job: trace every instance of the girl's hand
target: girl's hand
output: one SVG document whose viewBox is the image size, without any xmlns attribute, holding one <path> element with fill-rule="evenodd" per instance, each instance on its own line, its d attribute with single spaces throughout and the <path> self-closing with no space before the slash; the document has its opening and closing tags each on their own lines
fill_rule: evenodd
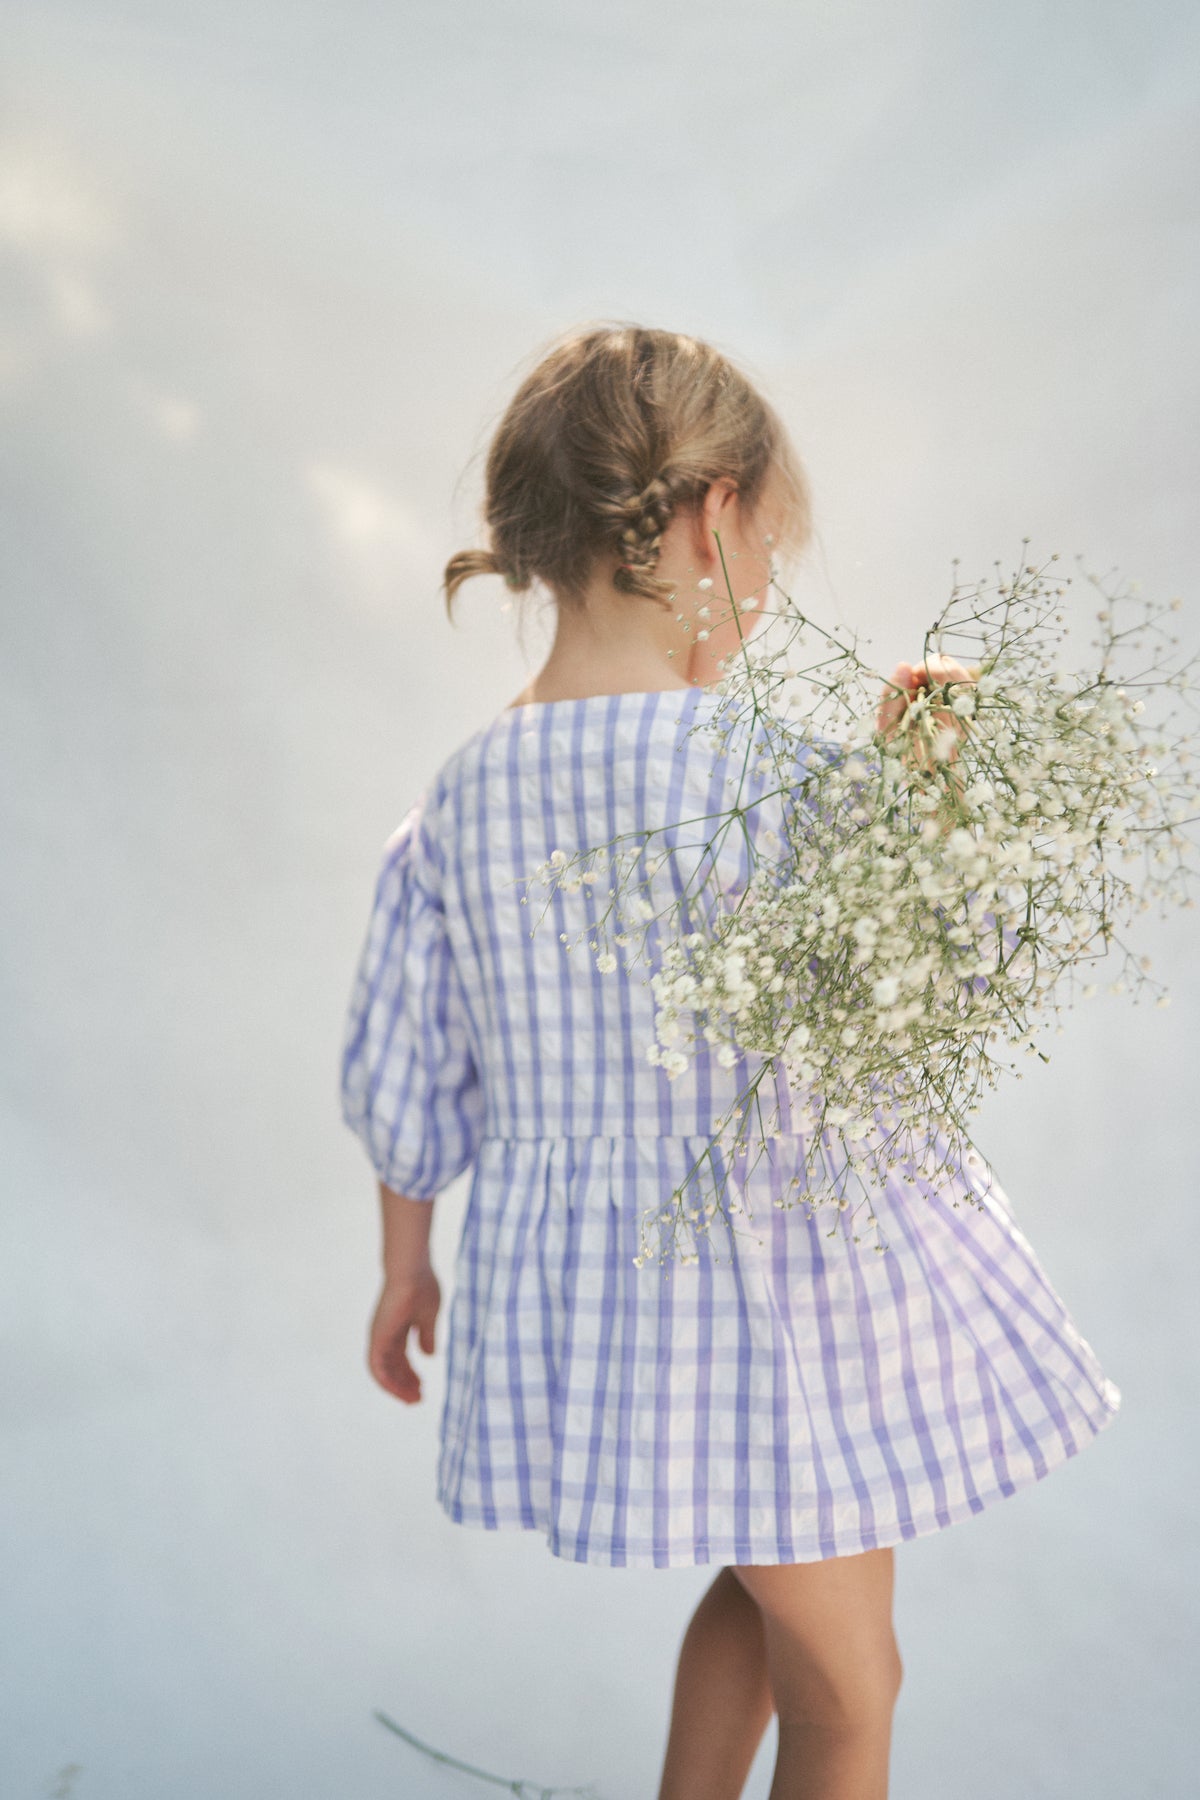
<svg viewBox="0 0 1200 1800">
<path fill-rule="evenodd" d="M 410 1329 L 417 1329 L 419 1348 L 427 1355 L 435 1350 L 435 1322 L 440 1303 L 440 1287 L 431 1266 L 426 1265 L 411 1275 L 386 1277 L 370 1327 L 367 1362 L 371 1375 L 385 1390 L 407 1404 L 417 1403 L 421 1397 L 421 1382 L 407 1355 L 407 1340 Z"/>
<path fill-rule="evenodd" d="M 877 715 L 877 727 L 882 735 L 889 738 L 900 725 L 910 705 L 921 692 L 950 683 L 959 688 L 972 685 L 980 673 L 978 665 L 967 668 L 951 658 L 936 656 L 914 666 L 904 662 L 897 664 L 889 683 L 884 686 Z M 929 717 L 934 730 L 944 733 L 948 730 L 953 733 L 941 760 L 953 761 L 967 729 L 967 722 L 943 705 L 930 709 Z M 926 759 L 922 756 L 919 760 L 924 766 Z"/>
</svg>

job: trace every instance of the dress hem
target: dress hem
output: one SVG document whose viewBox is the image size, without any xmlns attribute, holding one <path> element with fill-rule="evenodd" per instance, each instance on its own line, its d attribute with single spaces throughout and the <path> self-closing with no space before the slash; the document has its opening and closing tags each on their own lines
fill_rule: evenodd
<svg viewBox="0 0 1200 1800">
<path fill-rule="evenodd" d="M 1087 1427 L 1087 1436 L 1079 1436 L 1068 1448 L 1060 1438 L 1055 1455 L 1043 1449 L 1043 1464 L 950 1505 L 928 1511 L 913 1519 L 892 1519 L 852 1542 L 835 1542 L 835 1548 L 819 1547 L 830 1540 L 811 1535 L 786 1545 L 754 1538 L 738 1541 L 732 1538 L 665 1549 L 642 1543 L 625 1545 L 618 1557 L 610 1545 L 597 1544 L 579 1549 L 548 1530 L 542 1521 L 492 1509 L 490 1518 L 461 1506 L 439 1488 L 436 1499 L 451 1522 L 484 1531 L 540 1531 L 549 1550 L 559 1560 L 593 1566 L 638 1568 L 706 1566 L 718 1562 L 749 1566 L 817 1561 L 888 1547 L 946 1529 L 1035 1484 L 1076 1455 L 1108 1426 L 1120 1411 L 1121 1395 L 1116 1385 L 1106 1379 L 1100 1396 L 1101 1410 L 1095 1415 L 1083 1415 L 1079 1423 Z"/>
</svg>

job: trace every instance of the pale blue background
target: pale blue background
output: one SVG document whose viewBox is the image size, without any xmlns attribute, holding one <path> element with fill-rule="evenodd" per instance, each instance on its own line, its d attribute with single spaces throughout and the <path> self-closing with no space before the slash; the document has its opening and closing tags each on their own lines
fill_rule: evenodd
<svg viewBox="0 0 1200 1800">
<path fill-rule="evenodd" d="M 435 592 L 445 555 L 473 539 L 474 475 L 459 483 L 529 354 L 562 325 L 613 315 L 710 334 L 749 364 L 784 411 L 811 472 L 820 532 L 801 587 L 810 604 L 867 630 L 880 659 L 913 655 L 959 554 L 968 572 L 1057 549 L 1184 599 L 1183 630 L 1197 641 L 1197 23 L 1182 4 L 670 4 L 211 4 L 8 3 L 0 84 L 0 449 L 3 495 L 4 1303 L 4 1795 L 92 1800 L 374 1800 L 494 1792 L 432 1768 L 370 1718 L 374 1706 L 488 1768 L 642 1800 L 654 1791 L 678 1635 L 709 1571 L 586 1571 L 554 1562 L 538 1538 L 467 1533 L 435 1509 L 433 1466 L 442 1361 L 426 1362 L 426 1403 L 407 1411 L 370 1384 L 361 1358 L 378 1257 L 370 1169 L 335 1114 L 337 1043 L 380 845 L 440 760 L 515 694 L 545 639 L 533 624 L 522 651 L 498 584 L 468 588 L 452 631 Z M 1194 1793 L 1197 1425 L 1193 919 L 1188 912 L 1143 938 L 1175 992 L 1167 1013 L 1107 997 L 1074 1019 L 1051 1064 L 990 1104 L 981 1133 L 1023 1224 L 1125 1401 L 1111 1431 L 1045 1483 L 969 1523 L 898 1550 L 897 1621 L 908 1670 L 895 1735 L 895 1800 L 1137 1800 Z M 464 1194 L 438 1201 L 434 1252 L 447 1279 Z M 747 1791 L 767 1794 L 769 1739 Z"/>
</svg>

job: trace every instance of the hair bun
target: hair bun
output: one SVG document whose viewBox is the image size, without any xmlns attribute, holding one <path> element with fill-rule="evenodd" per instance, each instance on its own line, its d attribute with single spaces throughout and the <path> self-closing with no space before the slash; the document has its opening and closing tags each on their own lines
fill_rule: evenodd
<svg viewBox="0 0 1200 1800">
<path fill-rule="evenodd" d="M 496 431 L 487 455 L 485 514 L 491 550 L 460 553 L 448 563 L 444 583 L 448 610 L 458 585 L 475 573 L 497 572 L 520 591 L 540 581 L 563 603 L 577 602 L 597 573 L 610 573 L 615 589 L 666 605 L 672 585 L 655 573 L 663 537 L 675 512 L 698 504 L 714 480 L 732 480 L 743 504 L 752 511 L 769 485 L 783 506 L 785 539 L 799 548 L 811 533 L 807 481 L 777 415 L 747 379 L 716 348 L 690 336 L 627 325 L 605 325 L 571 333 L 552 346 L 518 388 Z"/>
</svg>

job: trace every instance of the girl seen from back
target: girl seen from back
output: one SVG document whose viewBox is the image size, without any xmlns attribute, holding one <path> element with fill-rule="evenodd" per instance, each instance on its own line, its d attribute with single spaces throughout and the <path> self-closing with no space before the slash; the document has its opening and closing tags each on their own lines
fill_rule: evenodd
<svg viewBox="0 0 1200 1800">
<path fill-rule="evenodd" d="M 775 1206 L 804 1160 L 801 1140 L 782 1135 L 737 1188 L 754 1234 L 715 1223 L 694 1264 L 667 1271 L 637 1258 L 640 1216 L 684 1179 L 758 1059 L 697 1056 L 674 1081 L 646 1058 L 655 1037 L 650 967 L 604 975 L 571 946 L 563 894 L 535 931 L 521 883 L 556 850 L 586 850 L 625 832 L 671 830 L 717 806 L 726 771 L 697 725 L 720 708 L 720 663 L 762 612 L 775 558 L 801 553 L 812 531 L 807 481 L 777 414 L 724 355 L 689 336 L 617 325 L 570 333 L 522 382 L 491 442 L 486 473 L 487 548 L 453 556 L 445 573 L 447 606 L 468 576 L 486 572 L 553 597 L 557 628 L 546 664 L 508 706 L 450 755 L 387 842 L 349 1008 L 341 1067 L 343 1113 L 378 1175 L 385 1277 L 369 1331 L 369 1371 L 397 1399 L 421 1399 L 408 1341 L 433 1354 L 442 1294 L 428 1255 L 432 1200 L 460 1173 L 471 1171 L 448 1318 L 436 1496 L 452 1520 L 488 1529 L 539 1530 L 556 1556 L 603 1566 L 717 1565 L 681 1645 L 658 1800 L 736 1800 L 772 1715 L 779 1720 L 772 1800 L 884 1800 L 901 1664 L 892 1618 L 894 1545 L 946 1527 L 1039 1480 L 1089 1442 L 1115 1415 L 1120 1401 L 992 1179 L 982 1205 L 960 1206 L 970 1175 L 929 1196 L 892 1181 L 871 1201 L 891 1247 L 877 1258 L 799 1206 Z M 879 708 L 885 731 L 924 681 L 969 672 L 899 663 Z M 667 906 L 679 888 L 669 855 L 655 876 Z M 745 874 L 731 840 L 723 882 Z M 766 800 L 749 829 L 771 829 Z"/>
</svg>

